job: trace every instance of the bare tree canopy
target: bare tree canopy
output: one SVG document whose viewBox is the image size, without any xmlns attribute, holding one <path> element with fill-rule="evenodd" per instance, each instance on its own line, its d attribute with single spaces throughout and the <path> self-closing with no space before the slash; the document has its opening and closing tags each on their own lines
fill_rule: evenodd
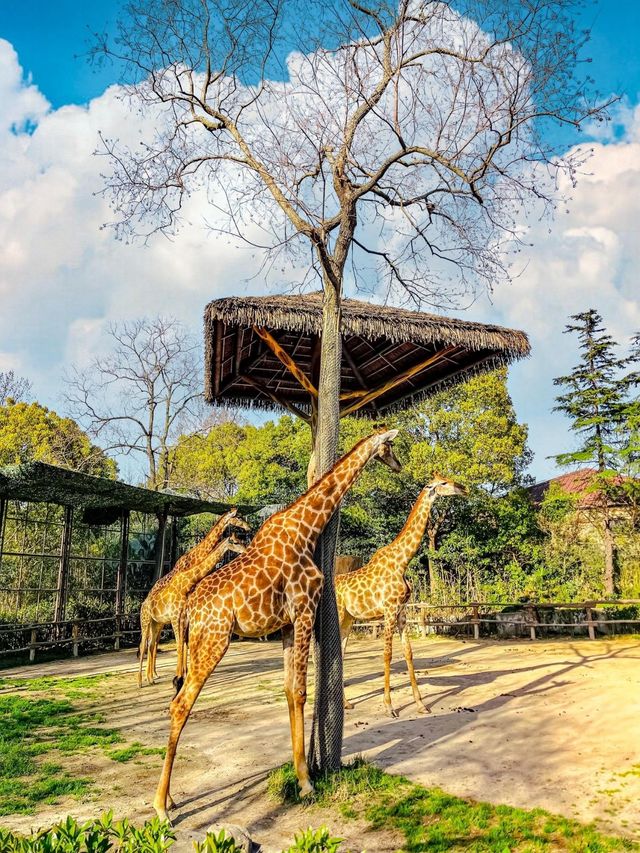
<svg viewBox="0 0 640 853">
<path fill-rule="evenodd" d="M 382 281 L 419 303 L 450 304 L 480 287 L 491 287 L 508 275 L 509 255 L 504 251 L 522 239 L 515 220 L 530 199 L 554 200 L 558 173 L 574 174 L 577 158 L 560 157 L 546 131 L 550 124 L 579 124 L 602 113 L 574 72 L 587 35 L 576 32 L 572 17 L 581 4 L 568 0 L 464 2 L 406 2 L 368 5 L 342 0 L 329 4 L 257 0 L 240 4 L 209 0 L 135 0 L 127 5 L 116 44 L 101 42 L 101 50 L 122 60 L 136 81 L 126 89 L 148 112 L 150 132 L 141 144 L 129 148 L 115 140 L 102 140 L 112 166 L 105 188 L 118 213 L 116 225 L 121 234 L 146 234 L 179 226 L 186 197 L 205 186 L 212 208 L 211 225 L 265 249 L 265 271 L 277 277 L 282 272 L 283 256 L 340 290 L 345 276 L 366 287 Z M 279 69 L 284 46 L 299 46 Z"/>
<path fill-rule="evenodd" d="M 201 396 L 201 365 L 198 345 L 176 319 L 158 317 L 110 325 L 108 331 L 113 343 L 113 350 L 105 357 L 98 358 L 84 371 L 74 368 L 66 379 L 68 387 L 67 401 L 76 415 L 87 427 L 89 434 L 103 441 L 106 450 L 128 455 L 143 455 L 146 461 L 148 483 L 151 488 L 165 489 L 169 484 L 175 449 L 173 444 L 181 432 L 185 431 L 199 415 Z"/>
<path fill-rule="evenodd" d="M 28 399 L 31 391 L 31 383 L 27 378 L 16 375 L 13 369 L 5 372 L 0 371 L 0 405 L 5 405 L 8 400 L 21 401 Z"/>
</svg>

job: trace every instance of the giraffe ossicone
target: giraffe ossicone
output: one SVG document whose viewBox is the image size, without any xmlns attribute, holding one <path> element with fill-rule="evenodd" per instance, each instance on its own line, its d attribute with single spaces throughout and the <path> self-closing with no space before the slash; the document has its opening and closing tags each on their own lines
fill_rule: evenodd
<svg viewBox="0 0 640 853">
<path fill-rule="evenodd" d="M 232 634 L 248 637 L 259 637 L 281 629 L 284 654 L 284 688 L 288 706 L 294 765 L 302 797 L 313 792 L 305 755 L 304 714 L 309 649 L 316 611 L 323 585 L 323 575 L 312 559 L 317 539 L 358 475 L 370 459 L 377 458 L 395 468 L 400 467 L 390 448 L 398 430 L 387 431 L 372 434 L 360 442 L 290 506 L 270 517 L 262 526 L 243 554 L 196 585 L 188 599 L 186 613 L 189 635 L 189 666 L 179 690 L 170 706 L 170 731 L 164 764 L 154 801 L 154 807 L 159 817 L 164 819 L 171 804 L 170 781 L 179 737 L 201 689 L 228 649 Z"/>
</svg>

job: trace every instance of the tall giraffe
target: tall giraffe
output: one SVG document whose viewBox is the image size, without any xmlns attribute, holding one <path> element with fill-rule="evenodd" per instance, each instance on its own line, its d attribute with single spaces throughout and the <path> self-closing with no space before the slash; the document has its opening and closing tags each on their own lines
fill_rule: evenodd
<svg viewBox="0 0 640 853">
<path fill-rule="evenodd" d="M 411 645 L 406 628 L 406 605 L 412 591 L 405 577 L 407 566 L 416 553 L 423 538 L 433 503 L 437 496 L 456 495 L 467 495 L 467 490 L 458 483 L 437 475 L 421 491 L 399 535 L 389 544 L 379 549 L 365 565 L 359 569 L 336 577 L 336 597 L 338 606 L 344 657 L 349 634 L 353 621 L 384 617 L 384 705 L 387 714 L 393 717 L 399 716 L 391 705 L 390 682 L 390 668 L 392 653 L 393 632 L 397 624 L 401 639 L 414 699 L 419 712 L 427 713 L 429 709 L 423 703 L 416 680 Z M 345 708 L 354 707 L 345 698 Z"/>
<path fill-rule="evenodd" d="M 177 680 L 178 691 L 170 706 L 170 732 L 164 764 L 153 806 L 162 820 L 173 803 L 169 793 L 171 772 L 180 735 L 202 687 L 228 649 L 232 634 L 258 638 L 281 628 L 284 653 L 284 688 L 288 706 L 294 764 L 302 796 L 312 792 L 304 750 L 304 712 L 309 648 L 316 611 L 323 584 L 323 575 L 312 559 L 319 536 L 360 472 L 370 459 L 377 458 L 396 471 L 401 468 L 390 447 L 398 430 L 375 433 L 361 441 L 305 493 L 287 508 L 271 516 L 262 526 L 244 553 L 198 584 L 189 597 L 187 605 L 190 659 L 186 678 Z"/>
<path fill-rule="evenodd" d="M 157 648 L 161 631 L 168 622 L 172 624 L 177 645 L 178 657 L 178 672 L 183 668 L 184 645 L 179 629 L 179 614 L 188 593 L 197 583 L 210 572 L 224 555 L 225 551 L 216 551 L 213 563 L 212 555 L 227 527 L 235 527 L 246 531 L 250 530 L 248 523 L 236 515 L 238 509 L 234 508 L 221 516 L 208 533 L 200 542 L 178 560 L 173 569 L 157 581 L 142 604 L 140 613 L 141 639 L 139 650 L 139 664 L 138 685 L 142 686 L 142 674 L 144 655 L 148 652 L 147 669 L 147 681 L 152 684 L 154 680 Z M 240 543 L 235 543 L 225 549 L 241 553 L 237 550 Z"/>
</svg>

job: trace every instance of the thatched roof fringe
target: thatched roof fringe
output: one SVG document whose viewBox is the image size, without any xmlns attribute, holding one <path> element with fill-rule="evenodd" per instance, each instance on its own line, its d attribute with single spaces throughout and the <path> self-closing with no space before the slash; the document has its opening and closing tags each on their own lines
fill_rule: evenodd
<svg viewBox="0 0 640 853">
<path fill-rule="evenodd" d="M 427 345 L 439 343 L 460 344 L 471 350 L 498 349 L 515 358 L 529 355 L 529 340 L 524 332 L 492 325 L 386 306 L 375 305 L 345 298 L 343 302 L 343 330 L 348 335 L 357 335 L 369 339 L 386 338 L 393 342 L 411 341 Z M 322 320 L 322 294 L 315 292 L 301 296 L 233 297 L 216 300 L 205 308 L 205 324 L 210 331 L 216 320 L 231 326 L 249 326 L 256 325 L 320 335 Z"/>
</svg>

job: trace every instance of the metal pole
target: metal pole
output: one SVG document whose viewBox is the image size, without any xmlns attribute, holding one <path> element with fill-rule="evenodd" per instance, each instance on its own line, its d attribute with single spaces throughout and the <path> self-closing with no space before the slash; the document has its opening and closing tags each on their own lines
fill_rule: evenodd
<svg viewBox="0 0 640 853">
<path fill-rule="evenodd" d="M 58 623 L 62 622 L 65 617 L 68 589 L 69 562 L 73 520 L 73 508 L 67 505 L 64 512 L 64 520 L 61 543 L 55 607 L 54 616 L 54 621 Z M 59 624 L 57 627 L 57 633 L 59 633 Z"/>
<path fill-rule="evenodd" d="M 156 542 L 156 564 L 153 582 L 154 584 L 159 580 L 163 573 L 165 549 L 165 536 L 167 517 L 166 509 L 164 512 L 157 514 L 158 522 L 158 530 Z"/>
<path fill-rule="evenodd" d="M 129 528 L 130 514 L 128 510 L 123 510 L 121 517 L 120 552 L 116 583 L 115 618 L 115 635 L 114 648 L 119 651 L 122 626 L 122 617 L 124 610 L 124 606 L 126 591 L 126 584 L 128 557 L 129 533 Z"/>
<path fill-rule="evenodd" d="M 170 536 L 170 563 L 171 567 L 175 566 L 178 558 L 178 533 L 177 516 L 173 515 L 171 519 Z"/>
</svg>

